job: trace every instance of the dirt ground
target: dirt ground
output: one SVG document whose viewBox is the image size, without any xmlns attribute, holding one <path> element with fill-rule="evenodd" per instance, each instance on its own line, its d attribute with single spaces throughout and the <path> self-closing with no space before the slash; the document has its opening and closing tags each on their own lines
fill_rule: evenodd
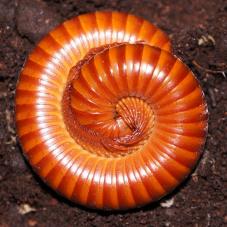
<svg viewBox="0 0 227 227">
<path fill-rule="evenodd" d="M 102 0 L 93 1 L 61 0 L 0 0 L 0 149 L 0 227 L 35 226 L 119 226 L 214 226 L 227 226 L 227 154 L 226 150 L 227 140 L 226 120 L 227 114 L 227 84 L 226 80 L 227 72 L 227 0 L 221 0 L 171 0 L 142 0 L 114 0 L 110 1 Z M 129 12 L 147 19 L 166 31 L 172 39 L 174 53 L 184 61 L 193 71 L 199 80 L 205 93 L 209 109 L 209 131 L 206 144 L 202 158 L 194 173 L 176 190 L 170 195 L 157 203 L 149 205 L 143 208 L 126 212 L 109 212 L 91 211 L 73 204 L 59 196 L 46 186 L 33 172 L 23 157 L 21 149 L 16 138 L 14 118 L 14 97 L 16 84 L 20 70 L 27 55 L 34 47 L 36 42 L 51 29 L 59 23 L 76 15 L 97 10 L 105 10 L 103 9 Z"/>
</svg>

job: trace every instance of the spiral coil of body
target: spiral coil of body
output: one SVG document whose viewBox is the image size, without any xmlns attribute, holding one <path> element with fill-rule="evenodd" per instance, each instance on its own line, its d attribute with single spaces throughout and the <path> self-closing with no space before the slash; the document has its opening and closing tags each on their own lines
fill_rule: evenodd
<svg viewBox="0 0 227 227">
<path fill-rule="evenodd" d="M 16 92 L 16 117 L 18 133 L 25 155 L 35 170 L 47 184 L 70 200 L 89 207 L 101 209 L 127 209 L 140 206 L 159 199 L 171 191 L 188 175 L 198 159 L 204 142 L 207 128 L 207 109 L 203 93 L 197 81 L 191 71 L 178 59 L 170 53 L 170 42 L 167 36 L 160 30 L 148 22 L 132 15 L 115 12 L 97 12 L 79 16 L 67 21 L 52 31 L 41 41 L 30 55 L 21 73 Z"/>
</svg>

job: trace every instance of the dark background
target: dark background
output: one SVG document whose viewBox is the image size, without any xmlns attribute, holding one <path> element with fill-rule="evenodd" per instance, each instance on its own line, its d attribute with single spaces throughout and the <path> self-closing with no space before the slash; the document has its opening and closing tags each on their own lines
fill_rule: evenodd
<svg viewBox="0 0 227 227">
<path fill-rule="evenodd" d="M 15 226 L 125 226 L 210 226 L 227 226 L 227 166 L 226 139 L 227 95 L 227 85 L 225 77 L 227 76 L 227 1 L 221 0 L 196 0 L 186 1 L 163 0 L 159 1 L 133 0 L 112 1 L 102 0 L 93 1 L 59 0 L 0 0 L 0 143 L 0 227 Z M 24 159 L 18 142 L 16 138 L 14 118 L 14 97 L 16 84 L 20 70 L 27 55 L 34 47 L 36 42 L 55 26 L 67 19 L 79 14 L 104 9 L 126 11 L 145 18 L 162 28 L 170 37 L 172 41 L 174 54 L 181 58 L 193 71 L 199 80 L 207 99 L 209 110 L 209 130 L 207 141 L 201 161 L 189 179 L 170 195 L 157 203 L 149 205 L 141 209 L 120 213 L 91 211 L 72 204 L 56 194 L 46 186 L 41 181 L 32 171 Z"/>
</svg>

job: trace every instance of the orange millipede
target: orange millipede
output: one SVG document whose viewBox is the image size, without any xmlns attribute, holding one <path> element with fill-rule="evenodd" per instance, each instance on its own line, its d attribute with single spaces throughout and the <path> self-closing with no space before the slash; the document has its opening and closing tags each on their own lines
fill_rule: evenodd
<svg viewBox="0 0 227 227">
<path fill-rule="evenodd" d="M 84 206 L 99 209 L 127 209 L 141 206 L 157 200 L 169 193 L 186 178 L 197 162 L 204 144 L 207 130 L 207 117 L 208 113 L 204 95 L 193 73 L 177 58 L 171 54 L 170 40 L 162 31 L 147 21 L 129 14 L 116 12 L 96 12 L 78 16 L 60 25 L 43 38 L 29 56 L 21 72 L 16 91 L 16 121 L 19 138 L 25 155 L 36 172 L 49 186 L 68 199 Z"/>
</svg>

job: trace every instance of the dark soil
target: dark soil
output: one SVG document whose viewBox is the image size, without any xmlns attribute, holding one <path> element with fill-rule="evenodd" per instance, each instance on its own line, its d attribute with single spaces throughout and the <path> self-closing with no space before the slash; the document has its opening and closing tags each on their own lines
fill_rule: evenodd
<svg viewBox="0 0 227 227">
<path fill-rule="evenodd" d="M 65 0 L 0 0 L 0 144 L 0 227 L 16 226 L 127 226 L 213 226 L 227 226 L 227 137 L 226 123 L 227 111 L 227 84 L 226 80 L 227 72 L 227 0 L 192 0 L 188 1 L 164 0 L 155 1 L 143 0 L 114 0 L 110 1 L 102 0 L 93 1 Z M 104 9 L 126 11 L 145 18 L 157 25 L 168 33 L 172 40 L 175 54 L 181 58 L 194 72 L 199 80 L 205 93 L 209 108 L 209 131 L 207 141 L 202 159 L 193 174 L 173 193 L 159 202 L 140 209 L 121 213 L 91 211 L 73 204 L 59 196 L 46 186 L 33 172 L 23 157 L 21 149 L 16 138 L 14 116 L 14 100 L 15 88 L 19 73 L 26 57 L 38 40 L 57 24 L 76 15 L 92 11 Z"/>
</svg>

